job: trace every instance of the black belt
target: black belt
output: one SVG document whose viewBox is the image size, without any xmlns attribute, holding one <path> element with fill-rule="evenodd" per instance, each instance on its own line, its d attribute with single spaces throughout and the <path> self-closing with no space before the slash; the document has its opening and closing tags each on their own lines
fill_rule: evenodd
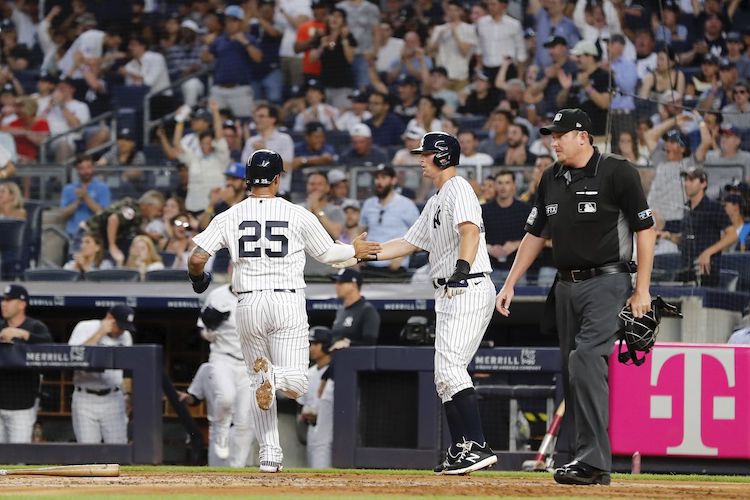
<svg viewBox="0 0 750 500">
<path fill-rule="evenodd" d="M 76 387 L 76 390 L 80 392 L 82 391 L 91 394 L 99 396 L 105 396 L 111 393 L 120 391 L 119 387 L 97 390 L 79 387 Z"/>
<path fill-rule="evenodd" d="M 588 280 L 597 276 L 621 273 L 631 273 L 636 271 L 634 263 L 619 262 L 618 263 L 608 264 L 598 267 L 586 269 L 563 271 L 558 271 L 558 278 L 563 281 L 576 283 Z"/>
<path fill-rule="evenodd" d="M 273 292 L 288 293 L 296 293 L 296 289 L 272 289 Z M 252 291 L 237 292 L 238 294 L 257 293 L 255 292 L 269 291 L 267 290 L 256 290 Z"/>
<path fill-rule="evenodd" d="M 433 280 L 433 287 L 436 289 L 446 284 L 448 280 L 447 278 L 438 278 Z M 488 273 L 475 273 L 467 275 L 466 279 L 472 279 L 485 277 Z"/>
</svg>

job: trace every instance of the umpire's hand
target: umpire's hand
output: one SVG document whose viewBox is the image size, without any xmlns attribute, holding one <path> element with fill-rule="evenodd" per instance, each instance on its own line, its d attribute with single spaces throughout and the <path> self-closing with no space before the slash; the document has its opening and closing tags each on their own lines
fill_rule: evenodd
<svg viewBox="0 0 750 500">
<path fill-rule="evenodd" d="M 194 292 L 199 294 L 205 292 L 209 286 L 212 280 L 212 276 L 210 272 L 202 272 L 201 275 L 196 276 L 189 274 L 188 275 L 192 285 Z"/>
<path fill-rule="evenodd" d="M 644 291 L 640 291 L 636 289 L 631 296 L 626 302 L 626 305 L 630 305 L 634 317 L 639 319 L 651 310 L 651 303 L 652 299 L 648 290 Z"/>
</svg>

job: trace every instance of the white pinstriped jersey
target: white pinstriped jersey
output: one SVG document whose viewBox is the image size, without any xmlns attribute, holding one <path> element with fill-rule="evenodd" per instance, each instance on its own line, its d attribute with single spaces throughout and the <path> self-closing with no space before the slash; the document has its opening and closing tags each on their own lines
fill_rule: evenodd
<svg viewBox="0 0 750 500">
<path fill-rule="evenodd" d="M 420 216 L 404 237 L 406 241 L 429 252 L 429 258 L 432 278 L 448 278 L 453 274 L 459 254 L 460 236 L 458 226 L 464 222 L 471 222 L 480 228 L 480 237 L 478 251 L 471 268 L 471 273 L 491 273 L 491 267 L 486 247 L 485 233 L 481 208 L 476 195 L 468 182 L 460 176 L 454 176 L 446 182 L 438 192 L 429 199 Z"/>
<path fill-rule="evenodd" d="M 232 289 L 238 293 L 252 291 L 276 289 L 300 289 L 306 286 L 304 280 L 305 251 L 314 257 L 318 258 L 335 244 L 316 217 L 306 209 L 280 198 L 261 198 L 252 196 L 216 216 L 205 230 L 193 238 L 195 243 L 212 255 L 221 248 L 228 248 L 233 264 Z"/>
<path fill-rule="evenodd" d="M 229 285 L 224 285 L 214 289 L 207 297 L 204 307 L 211 307 L 223 313 L 229 312 L 230 313 L 227 319 L 214 329 L 208 329 L 199 316 L 197 322 L 197 326 L 202 329 L 201 333 L 202 337 L 210 343 L 210 349 L 211 353 L 218 353 L 227 354 L 241 360 L 243 355 L 242 354 L 240 341 L 236 323 L 237 296 L 232 291 Z"/>
</svg>

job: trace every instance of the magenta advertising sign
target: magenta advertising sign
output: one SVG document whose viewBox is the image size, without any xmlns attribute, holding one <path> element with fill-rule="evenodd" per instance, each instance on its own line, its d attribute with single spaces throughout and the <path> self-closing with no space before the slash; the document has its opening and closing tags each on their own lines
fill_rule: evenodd
<svg viewBox="0 0 750 500">
<path fill-rule="evenodd" d="M 610 436 L 613 455 L 629 455 L 638 450 L 642 455 L 732 458 L 750 458 L 750 346 L 714 344 L 657 344 L 644 364 L 638 367 L 618 363 L 616 353 L 610 359 L 609 367 L 610 387 Z"/>
</svg>

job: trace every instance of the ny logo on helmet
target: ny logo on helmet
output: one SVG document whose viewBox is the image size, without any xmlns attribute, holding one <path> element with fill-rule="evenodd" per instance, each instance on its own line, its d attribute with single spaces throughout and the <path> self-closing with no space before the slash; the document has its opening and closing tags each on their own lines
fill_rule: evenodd
<svg viewBox="0 0 750 500">
<path fill-rule="evenodd" d="M 269 166 L 270 165 L 270 161 L 268 160 L 263 160 L 260 165 L 261 168 L 265 168 Z"/>
<path fill-rule="evenodd" d="M 444 152 L 448 151 L 448 146 L 446 145 L 444 140 L 440 140 L 435 142 L 434 147 L 439 150 L 439 151 Z"/>
</svg>

